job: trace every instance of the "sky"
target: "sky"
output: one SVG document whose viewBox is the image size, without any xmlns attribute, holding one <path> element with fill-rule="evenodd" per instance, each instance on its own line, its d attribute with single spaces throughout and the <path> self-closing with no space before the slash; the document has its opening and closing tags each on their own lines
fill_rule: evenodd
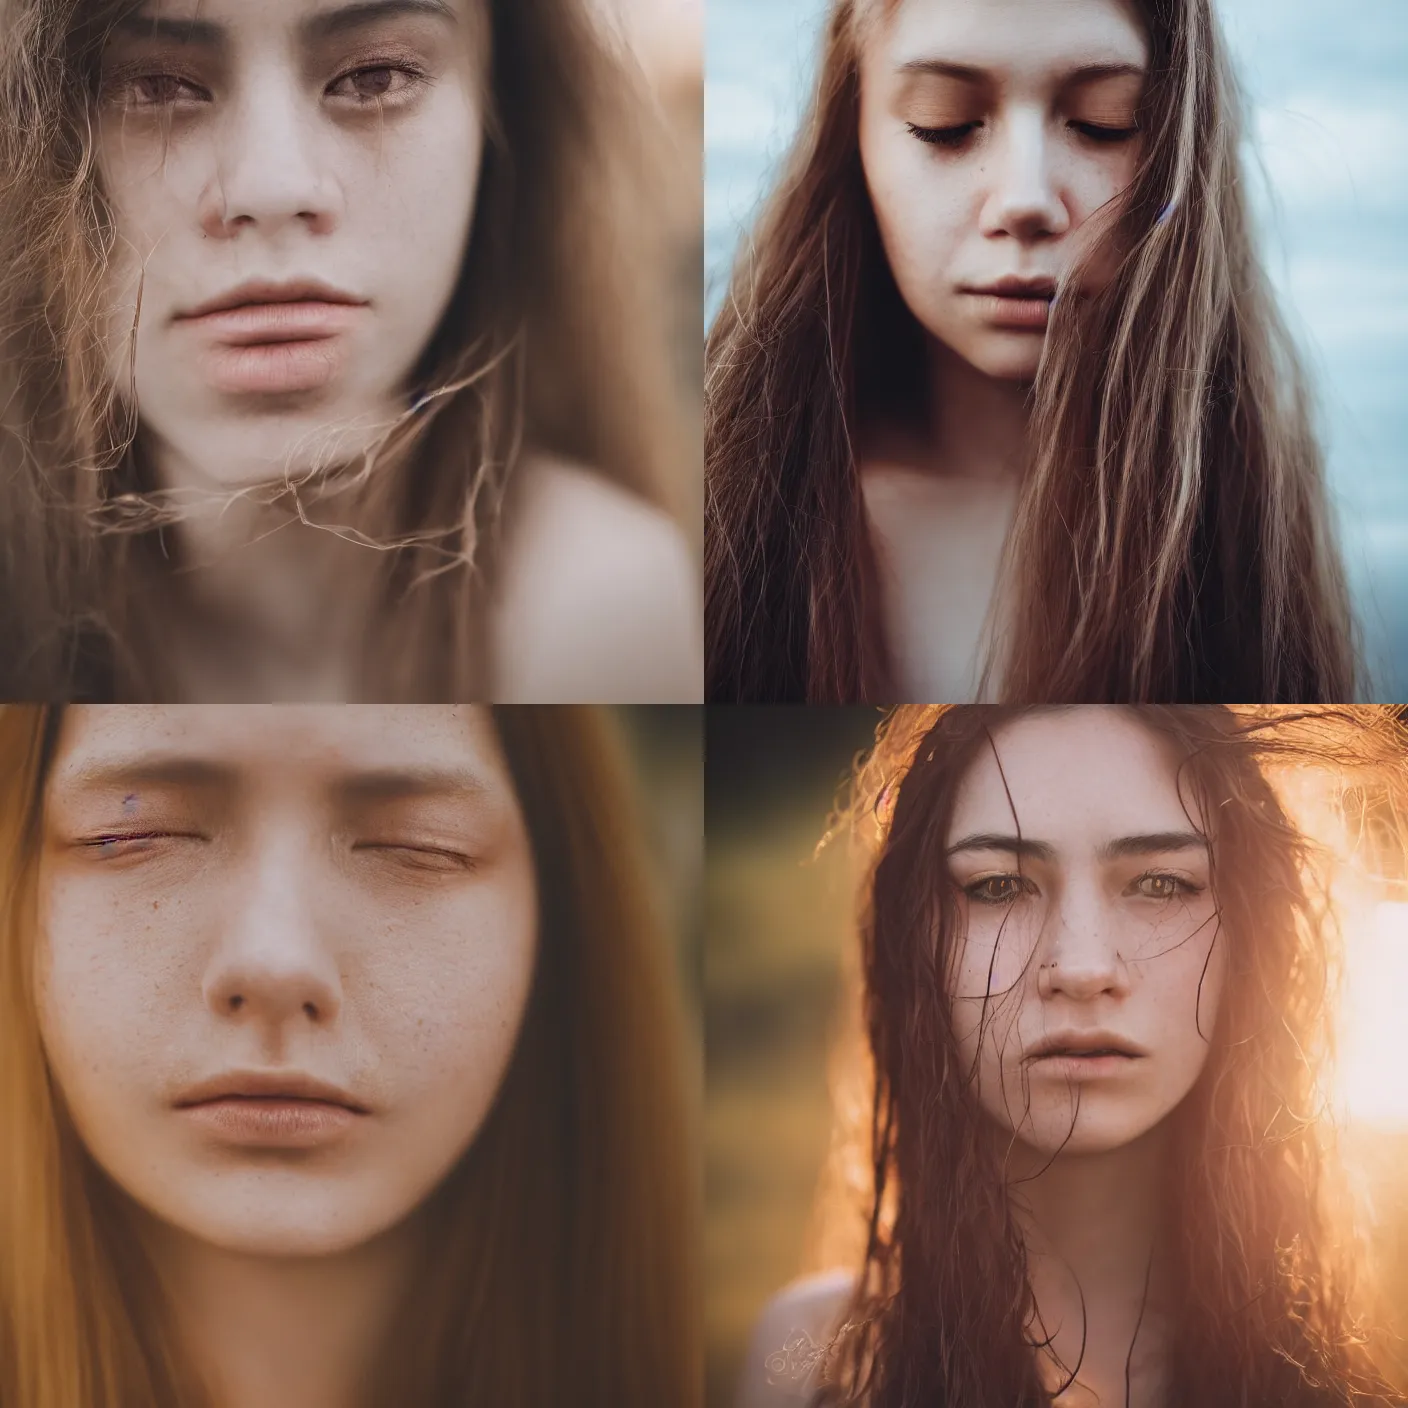
<svg viewBox="0 0 1408 1408">
<path fill-rule="evenodd" d="M 1264 258 L 1317 385 L 1331 489 L 1371 670 L 1368 699 L 1408 701 L 1408 338 L 1408 4 L 1403 0 L 1216 0 L 1216 6 L 1254 112 L 1252 170 L 1264 235 Z M 709 0 L 706 12 L 706 281 L 710 317 L 718 304 L 737 245 L 788 144 L 813 80 L 825 0 Z"/>
</svg>

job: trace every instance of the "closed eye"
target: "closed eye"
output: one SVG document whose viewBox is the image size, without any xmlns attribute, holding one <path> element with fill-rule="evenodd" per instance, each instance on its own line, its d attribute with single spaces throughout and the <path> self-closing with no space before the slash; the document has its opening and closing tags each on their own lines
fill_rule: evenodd
<svg viewBox="0 0 1408 1408">
<path fill-rule="evenodd" d="M 923 127 L 913 123 L 906 123 L 907 130 L 918 140 L 930 145 L 954 148 L 959 147 L 983 125 L 976 121 L 955 126 L 935 128 Z"/>
<path fill-rule="evenodd" d="M 1083 136 L 1098 143 L 1109 144 L 1117 144 L 1130 141 L 1138 135 L 1139 131 L 1138 127 L 1115 127 L 1082 122 L 1073 122 L 1069 125 Z"/>
<path fill-rule="evenodd" d="M 443 873 L 463 872 L 474 869 L 476 859 L 468 854 L 451 848 L 405 843 L 379 842 L 358 842 L 351 847 L 354 852 L 371 853 L 413 869 Z"/>
<path fill-rule="evenodd" d="M 81 848 L 92 853 L 100 860 L 116 859 L 153 850 L 160 842 L 170 840 L 199 840 L 204 838 L 194 833 L 175 833 L 155 831 L 121 833 L 105 833 L 84 839 L 78 843 Z"/>
</svg>

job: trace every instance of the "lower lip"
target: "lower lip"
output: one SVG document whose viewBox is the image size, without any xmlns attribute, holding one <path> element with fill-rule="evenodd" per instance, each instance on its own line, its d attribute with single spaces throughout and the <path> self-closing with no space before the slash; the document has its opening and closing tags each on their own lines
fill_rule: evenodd
<svg viewBox="0 0 1408 1408">
<path fill-rule="evenodd" d="M 362 1116 L 344 1106 L 311 1100 L 241 1097 L 232 1097 L 183 1107 L 181 1113 L 209 1134 L 230 1143 L 286 1148 L 315 1147 L 343 1136 Z"/>
<path fill-rule="evenodd" d="M 207 378 L 216 390 L 228 393 L 289 393 L 322 389 L 337 377 L 346 361 L 345 335 L 353 330 L 364 308 L 360 305 L 311 301 L 296 303 L 253 305 L 184 320 L 182 324 L 208 341 L 200 356 Z"/>
<path fill-rule="evenodd" d="M 1025 298 L 979 293 L 974 295 L 980 318 L 991 325 L 1014 329 L 1044 331 L 1049 323 L 1050 301 L 1043 298 Z"/>
<path fill-rule="evenodd" d="M 1032 1070 L 1057 1079 L 1070 1080 L 1080 1080 L 1101 1078 L 1129 1073 L 1140 1058 L 1126 1055 L 1109 1054 L 1105 1055 L 1056 1055 L 1037 1058 L 1031 1062 Z"/>
</svg>

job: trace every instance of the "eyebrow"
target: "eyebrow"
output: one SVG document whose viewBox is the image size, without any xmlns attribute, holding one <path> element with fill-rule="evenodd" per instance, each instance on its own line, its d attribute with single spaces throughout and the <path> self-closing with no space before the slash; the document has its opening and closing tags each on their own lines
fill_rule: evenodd
<svg viewBox="0 0 1408 1408">
<path fill-rule="evenodd" d="M 458 16 L 450 0 L 356 0 L 350 4 L 310 15 L 298 24 L 304 41 L 324 39 L 361 27 L 387 17 L 405 14 L 429 16 L 457 24 Z M 216 22 L 191 18 L 177 19 L 146 14 L 139 10 L 120 17 L 114 24 L 114 33 L 137 39 L 159 39 L 192 47 L 219 48 L 227 41 L 227 29 Z"/>
<path fill-rule="evenodd" d="M 985 82 L 991 78 L 991 72 L 980 67 L 938 59 L 915 59 L 900 65 L 898 72 L 902 74 L 931 74 L 973 84 Z M 1142 65 L 1110 62 L 1080 65 L 1067 72 L 1061 79 L 1062 86 L 1080 85 L 1112 77 L 1127 76 L 1145 78 L 1147 71 Z"/>
<path fill-rule="evenodd" d="M 1099 859 L 1106 862 L 1124 858 L 1193 850 L 1207 852 L 1208 839 L 1195 831 L 1167 831 L 1131 835 L 1114 839 L 1101 846 L 1098 852 Z M 1056 858 L 1056 849 L 1049 843 L 1029 838 L 993 833 L 976 833 L 963 838 L 947 849 L 946 856 L 975 851 L 998 851 L 1049 862 Z"/>
<path fill-rule="evenodd" d="M 61 778 L 64 784 L 86 790 L 131 789 L 162 786 L 192 789 L 232 789 L 240 779 L 238 767 L 202 758 L 173 755 L 154 755 L 112 762 L 96 761 Z M 334 779 L 331 790 L 344 802 L 363 804 L 417 797 L 486 797 L 494 791 L 481 775 L 468 768 L 405 768 L 375 768 L 345 774 Z"/>
</svg>

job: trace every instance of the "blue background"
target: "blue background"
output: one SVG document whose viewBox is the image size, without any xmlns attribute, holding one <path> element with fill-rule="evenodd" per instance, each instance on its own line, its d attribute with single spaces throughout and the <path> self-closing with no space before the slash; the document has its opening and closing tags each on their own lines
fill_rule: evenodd
<svg viewBox="0 0 1408 1408">
<path fill-rule="evenodd" d="M 1219 0 L 1218 10 L 1254 112 L 1254 140 L 1248 156 L 1264 230 L 1265 258 L 1318 390 L 1331 487 L 1371 669 L 1370 698 L 1408 701 L 1408 399 L 1402 392 L 1408 365 L 1408 0 Z M 790 142 L 813 81 L 824 0 L 708 0 L 706 39 L 706 184 L 705 251 L 709 317 L 721 298 L 736 247 Z"/>
</svg>

